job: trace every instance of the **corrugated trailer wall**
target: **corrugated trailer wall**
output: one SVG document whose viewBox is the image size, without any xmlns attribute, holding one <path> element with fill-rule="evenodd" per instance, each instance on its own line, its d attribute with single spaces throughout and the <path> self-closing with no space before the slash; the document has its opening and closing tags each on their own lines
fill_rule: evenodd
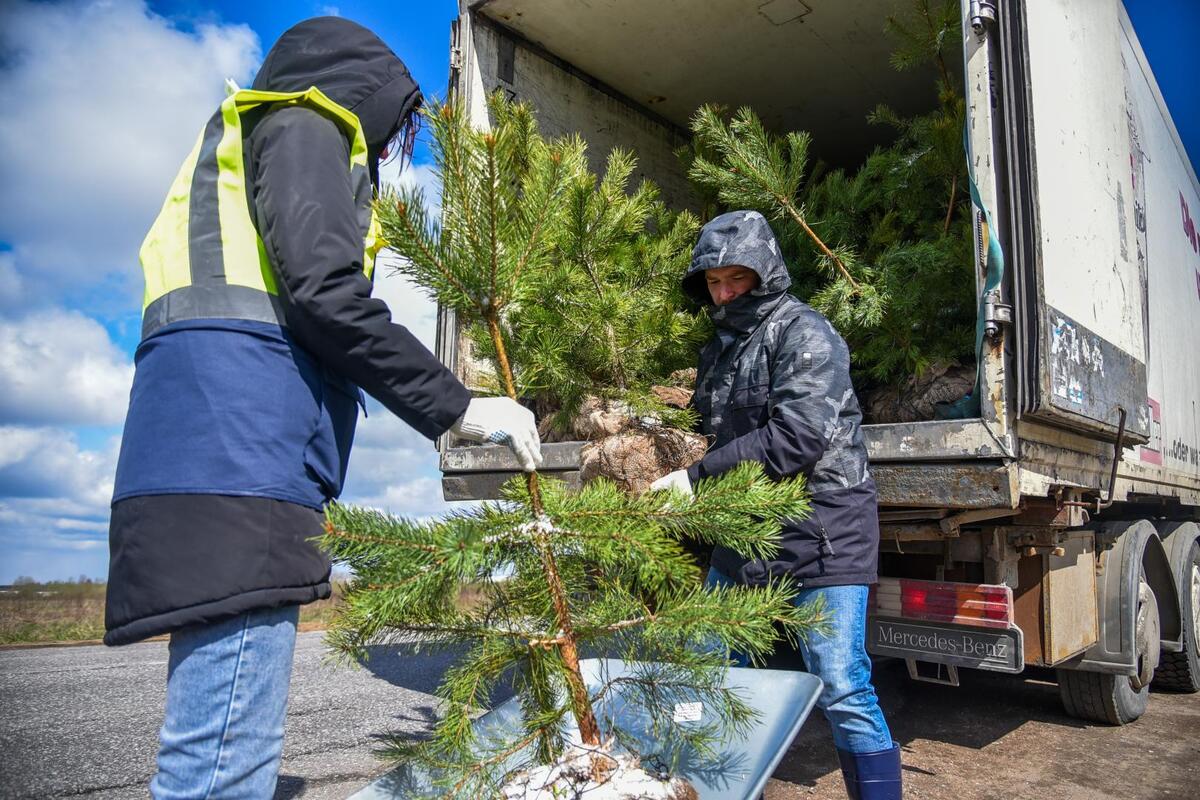
<svg viewBox="0 0 1200 800">
<path fill-rule="evenodd" d="M 484 15 L 470 12 L 472 4 L 462 1 L 452 44 L 452 91 L 469 107 L 472 123 L 480 127 L 490 127 L 487 98 L 492 91 L 504 91 L 509 98 L 531 103 L 536 109 L 541 132 L 550 137 L 582 133 L 589 144 L 587 155 L 591 171 L 602 174 L 608 154 L 615 146 L 633 150 L 639 158 L 635 180 L 647 178 L 658 184 L 663 200 L 675 209 L 691 206 L 690 186 L 675 150 L 687 142 L 686 134 L 665 120 L 654 119 L 603 84 Z M 468 386 L 478 386 L 479 366 L 471 354 L 468 337 L 458 336 L 453 313 L 440 308 L 437 353 L 443 362 L 451 366 Z"/>
<path fill-rule="evenodd" d="M 1146 377 L 1144 301 L 1145 284 L 1130 234 L 1135 221 L 1129 181 L 1129 135 L 1123 108 L 1119 0 L 1054 0 L 1025 3 L 1032 147 L 1036 203 L 1032 211 L 1037 231 L 1041 326 L 1035 414 L 1057 423 L 1087 431 L 1110 432 L 1118 428 L 1118 406 L 1127 412 L 1126 432 L 1138 438 L 1149 434 L 1144 398 Z"/>
<path fill-rule="evenodd" d="M 1025 70 L 1014 73 L 1013 92 L 1024 98 L 1009 123 L 1024 130 L 1029 144 L 1015 152 L 1016 171 L 1024 171 L 1021 226 L 1029 235 L 1029 246 L 1007 253 L 1021 289 L 1017 296 L 1021 351 L 1022 400 L 1018 424 L 1022 494 L 1043 496 L 1057 485 L 1105 489 L 1121 411 L 1125 411 L 1124 448 L 1114 499 L 1137 499 L 1139 495 L 1171 495 L 1190 505 L 1200 504 L 1200 466 L 1197 462 L 1200 328 L 1200 256 L 1193 247 L 1184 210 L 1197 204 L 1197 181 L 1120 0 L 1048 0 L 1007 5 L 1007 35 L 1018 37 Z"/>
<path fill-rule="evenodd" d="M 665 120 L 656 119 L 624 100 L 618 93 L 481 14 L 462 14 L 459 24 L 470 27 L 459 34 L 472 36 L 472 46 L 464 50 L 475 63 L 463 65 L 460 86 L 470 104 L 472 120 L 479 125 L 488 125 L 486 97 L 495 87 L 507 92 L 510 98 L 531 103 L 536 109 L 541 132 L 552 137 L 582 132 L 588 143 L 589 168 L 603 175 L 605 161 L 614 146 L 636 152 L 640 167 L 634 179 L 649 178 L 658 185 L 667 204 L 678 209 L 692 205 L 690 187 L 675 150 L 688 142 L 687 134 Z"/>
<path fill-rule="evenodd" d="M 1121 9 L 1120 43 L 1124 69 L 1124 98 L 1112 97 L 1113 108 L 1123 99 L 1127 126 L 1128 156 L 1124 195 L 1131 211 L 1123 234 L 1130 256 L 1142 264 L 1147 278 L 1148 338 L 1148 386 L 1147 413 L 1150 419 L 1150 442 L 1127 453 L 1126 460 L 1144 468 L 1135 472 L 1171 482 L 1200 481 L 1200 184 L 1183 148 L 1126 13 Z"/>
</svg>

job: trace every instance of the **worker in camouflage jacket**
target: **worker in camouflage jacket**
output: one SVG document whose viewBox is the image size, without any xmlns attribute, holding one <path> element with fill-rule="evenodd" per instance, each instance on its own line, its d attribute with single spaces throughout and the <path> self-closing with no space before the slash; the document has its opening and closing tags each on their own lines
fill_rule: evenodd
<svg viewBox="0 0 1200 800">
<path fill-rule="evenodd" d="M 878 523 L 876 495 L 861 431 L 861 413 L 849 375 L 850 356 L 845 341 L 819 312 L 787 293 L 791 281 L 776 239 L 764 216 L 754 211 L 735 211 L 718 216 L 702 228 L 683 286 L 689 296 L 706 306 L 717 332 L 701 352 L 693 403 L 712 442 L 708 453 L 692 467 L 661 477 L 651 488 L 677 488 L 689 492 L 696 481 L 720 474 L 745 461 L 759 462 L 773 479 L 805 475 L 812 495 L 812 515 L 784 524 L 780 553 L 771 560 L 751 560 L 720 546 L 713 553 L 708 585 L 738 584 L 756 586 L 787 577 L 798 589 L 797 604 L 823 599 L 833 628 L 828 636 L 811 636 L 799 646 L 808 668 L 825 682 L 818 704 L 830 722 L 850 797 L 871 800 L 901 797 L 900 759 L 870 680 L 871 665 L 864 646 L 868 585 L 877 581 Z"/>
</svg>

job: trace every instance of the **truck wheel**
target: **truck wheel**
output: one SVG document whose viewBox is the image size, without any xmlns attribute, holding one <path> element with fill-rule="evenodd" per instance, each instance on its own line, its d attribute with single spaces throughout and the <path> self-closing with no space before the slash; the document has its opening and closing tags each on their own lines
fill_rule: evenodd
<svg viewBox="0 0 1200 800">
<path fill-rule="evenodd" d="M 1081 719 L 1115 725 L 1124 725 L 1137 719 L 1146 711 L 1149 695 L 1149 689 L 1159 658 L 1159 619 L 1156 598 L 1143 573 L 1139 578 L 1138 603 L 1136 615 L 1135 639 L 1137 643 L 1137 675 L 1129 676 L 1061 669 L 1057 671 L 1061 700 L 1068 715 Z"/>
<path fill-rule="evenodd" d="M 1154 688 L 1193 693 L 1200 690 L 1200 541 L 1193 539 L 1186 550 L 1182 550 L 1178 564 L 1172 564 L 1176 569 L 1179 594 L 1183 650 L 1177 653 L 1164 652 L 1154 678 Z M 1179 534 L 1190 533 L 1180 529 Z"/>
</svg>

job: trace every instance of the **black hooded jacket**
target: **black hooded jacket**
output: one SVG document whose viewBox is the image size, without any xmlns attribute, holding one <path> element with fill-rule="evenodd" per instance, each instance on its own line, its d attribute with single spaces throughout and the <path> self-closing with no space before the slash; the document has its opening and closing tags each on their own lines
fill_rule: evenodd
<svg viewBox="0 0 1200 800">
<path fill-rule="evenodd" d="M 403 326 L 392 323 L 387 305 L 371 297 L 372 281 L 363 272 L 364 243 L 349 166 L 349 141 L 332 120 L 308 108 L 280 105 L 242 118 L 249 210 L 274 270 L 288 333 L 267 344 L 323 375 L 313 387 L 298 381 L 254 390 L 273 399 L 269 419 L 298 419 L 287 435 L 303 429 L 314 398 L 320 398 L 316 425 L 326 457 L 315 465 L 299 460 L 290 467 L 322 484 L 332 474 L 327 496 L 337 495 L 353 435 L 355 383 L 428 438 L 436 438 L 462 415 L 470 398 L 468 390 Z M 311 540 L 322 532 L 319 509 L 242 486 L 223 493 L 140 492 L 114 502 L 110 525 L 110 558 L 105 643 L 117 646 L 192 624 L 214 622 L 249 610 L 310 602 L 330 595 L 330 562 Z M 305 21 L 285 32 L 266 57 L 252 88 L 277 92 L 303 91 L 313 86 L 358 116 L 367 141 L 372 179 L 376 182 L 378 154 L 422 96 L 401 60 L 373 32 L 345 19 L 327 17 Z M 130 415 L 121 457 L 134 468 L 151 460 L 164 465 L 160 471 L 186 476 L 197 460 L 185 441 L 175 451 L 144 436 L 133 445 L 130 427 L 142 425 L 164 393 L 186 391 L 201 397 L 232 390 L 227 387 L 271 380 L 263 375 L 210 373 L 184 365 L 135 384 Z M 270 450 L 272 441 L 284 441 L 264 419 L 255 447 Z M 176 437 L 190 420 L 162 419 L 157 421 Z M 255 425 L 255 414 L 239 409 L 241 429 Z M 139 349 L 139 369 L 155 343 L 148 340 Z M 195 435 L 231 439 L 227 431 L 197 431 Z M 249 446 L 236 439 L 226 445 L 232 453 Z M 220 340 L 242 349 L 246 337 Z"/>
<path fill-rule="evenodd" d="M 322 362 L 369 393 L 393 413 L 432 440 L 450 427 L 464 413 L 470 393 L 406 328 L 392 323 L 385 302 L 371 298 L 371 282 L 361 270 L 363 247 L 348 170 L 349 142 L 331 120 L 306 108 L 286 107 L 268 111 L 247 133 L 247 179 L 256 223 L 278 277 L 289 329 L 300 344 Z M 368 165 L 377 181 L 377 155 L 422 97 L 403 62 L 375 34 L 360 25 L 338 17 L 321 17 L 302 22 L 285 32 L 269 52 L 253 84 L 254 89 L 282 92 L 302 91 L 314 86 L 359 117 L 369 149 Z"/>
<path fill-rule="evenodd" d="M 773 577 L 789 576 L 805 587 L 875 583 L 877 576 L 878 523 L 875 485 L 870 476 L 861 430 L 861 412 L 849 378 L 849 351 L 842 338 L 821 314 L 786 292 L 791 282 L 775 236 L 761 213 L 736 210 L 718 217 L 703 227 L 683 287 L 690 296 L 707 307 L 717 333 L 700 354 L 694 403 L 713 445 L 703 458 L 687 470 L 692 482 L 720 474 L 744 461 L 760 462 L 772 478 L 805 475 L 813 498 L 811 516 L 784 524 L 781 553 L 772 561 L 750 560 L 726 548 L 715 548 L 712 566 L 744 584 L 762 585 Z M 722 307 L 713 305 L 704 282 L 704 271 L 736 264 L 757 272 L 761 283 L 754 289 Z"/>
</svg>

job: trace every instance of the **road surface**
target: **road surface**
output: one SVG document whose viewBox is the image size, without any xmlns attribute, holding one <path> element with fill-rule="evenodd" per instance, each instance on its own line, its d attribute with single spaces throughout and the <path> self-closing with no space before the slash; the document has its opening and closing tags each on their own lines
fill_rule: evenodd
<svg viewBox="0 0 1200 800">
<path fill-rule="evenodd" d="M 0 651 L 0 698 L 5 712 L 0 734 L 0 798 L 84 797 L 90 800 L 147 797 L 146 787 L 152 775 L 164 700 L 167 656 L 167 642 L 150 642 L 114 649 L 101 646 L 56 647 Z M 401 657 L 378 652 L 366 668 L 328 664 L 320 632 L 298 635 L 288 712 L 283 760 L 276 799 L 331 800 L 348 796 L 385 769 L 371 752 L 380 735 L 426 730 L 435 708 L 434 688 L 449 660 L 446 656 Z"/>
<path fill-rule="evenodd" d="M 901 662 L 877 664 L 876 680 L 882 704 L 904 753 L 906 798 L 933 800 L 1126 800 L 1200 797 L 1200 695 L 1153 694 L 1147 714 L 1134 725 L 1118 728 L 1088 725 L 1066 717 L 1060 709 L 1052 672 L 1028 670 L 1019 677 L 964 671 L 962 688 L 910 683 Z M 164 693 L 166 644 L 153 642 L 117 649 L 90 646 L 0 651 L 0 697 L 5 713 L 0 732 L 0 798 L 83 797 L 89 800 L 144 797 L 153 768 Z M 433 690 L 450 657 L 377 652 L 367 669 L 327 665 L 320 633 L 304 633 L 298 639 L 281 776 L 276 799 L 332 800 L 350 795 L 386 769 L 370 752 L 382 735 L 426 731 L 436 708 Z M 839 800 L 844 796 L 826 721 L 815 711 L 767 787 L 766 800 Z"/>
</svg>

